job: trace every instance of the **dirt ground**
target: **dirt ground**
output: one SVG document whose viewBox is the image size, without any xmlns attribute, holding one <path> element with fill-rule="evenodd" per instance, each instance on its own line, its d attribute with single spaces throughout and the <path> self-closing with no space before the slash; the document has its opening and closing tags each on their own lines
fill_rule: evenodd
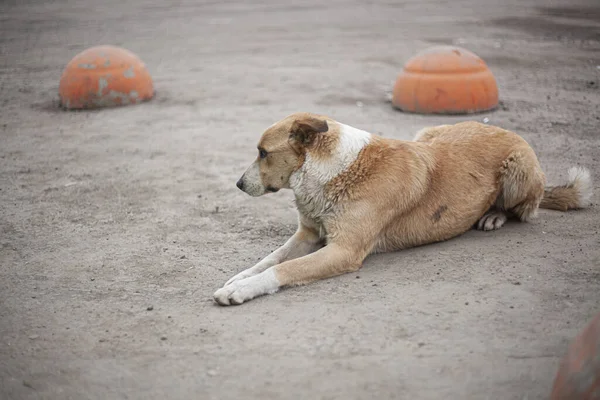
<svg viewBox="0 0 600 400">
<path fill-rule="evenodd" d="M 470 232 L 452 241 L 369 258 L 360 272 L 284 291 L 235 307 L 218 307 L 211 298 L 230 276 L 254 264 L 294 233 L 296 217 L 288 191 L 253 200 L 235 187 L 235 182 L 254 157 L 257 138 L 268 125 L 297 110 L 328 114 L 342 122 L 388 137 L 408 139 L 422 126 L 476 119 L 517 131 L 533 145 L 551 182 L 562 182 L 570 165 L 584 165 L 600 178 L 600 7 L 596 1 L 474 0 L 284 2 L 116 1 L 13 1 L 0 4 L 0 399 L 547 399 L 561 357 L 571 339 L 600 308 L 600 194 L 595 193 L 591 209 L 566 213 L 543 211 L 532 224 L 511 223 L 495 233 Z M 466 117 L 424 116 L 395 112 L 385 98 L 404 62 L 417 51 L 436 44 L 458 44 L 483 56 L 496 76 L 502 103 L 498 111 Z M 62 67 L 78 52 L 98 44 L 113 44 L 133 50 L 145 61 L 155 81 L 157 97 L 144 105 L 91 112 L 64 112 L 56 109 L 57 89 Z"/>
</svg>

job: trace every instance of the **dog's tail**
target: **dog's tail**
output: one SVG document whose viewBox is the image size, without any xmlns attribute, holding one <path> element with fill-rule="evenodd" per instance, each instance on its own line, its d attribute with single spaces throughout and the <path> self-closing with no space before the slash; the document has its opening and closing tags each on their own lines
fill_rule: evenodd
<svg viewBox="0 0 600 400">
<path fill-rule="evenodd" d="M 539 207 L 542 208 L 563 211 L 574 209 L 581 209 L 588 205 L 592 195 L 592 180 L 590 176 L 590 172 L 585 168 L 581 167 L 572 167 L 569 171 L 569 178 L 568 183 L 560 186 L 551 186 L 545 188 L 544 195 Z"/>
</svg>

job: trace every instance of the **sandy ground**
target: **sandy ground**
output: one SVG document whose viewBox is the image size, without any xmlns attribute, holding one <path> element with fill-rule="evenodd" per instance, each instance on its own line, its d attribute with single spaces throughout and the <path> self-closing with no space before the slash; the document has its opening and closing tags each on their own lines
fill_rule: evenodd
<svg viewBox="0 0 600 400">
<path fill-rule="evenodd" d="M 184 1 L 3 1 L 0 10 L 0 399 L 544 399 L 549 394 L 555 372 L 570 340 L 600 308 L 600 195 L 595 193 L 591 209 L 567 213 L 544 211 L 530 224 L 512 223 L 492 234 L 473 231 L 448 242 L 369 258 L 359 273 L 283 291 L 236 307 L 222 308 L 213 303 L 212 294 L 232 275 L 254 264 L 293 233 L 296 219 L 289 192 L 253 200 L 235 188 L 235 181 L 255 156 L 255 144 L 263 129 L 293 111 L 312 111 L 331 115 L 339 121 L 390 137 L 408 139 L 422 126 L 488 117 L 491 123 L 520 132 L 536 150 L 550 182 L 562 182 L 570 165 L 587 165 L 600 178 L 600 8 L 595 1 L 572 3 L 538 0 L 484 0 L 377 2 L 208 2 Z M 403 63 L 416 52 L 433 44 L 461 44 L 483 57 L 497 77 L 503 103 L 497 111 L 469 117 L 418 116 L 393 111 L 385 96 Z M 93 112 L 61 112 L 56 107 L 58 81 L 64 64 L 76 53 L 96 44 L 123 45 L 145 60 L 156 82 L 157 99 L 139 106 Z"/>
</svg>

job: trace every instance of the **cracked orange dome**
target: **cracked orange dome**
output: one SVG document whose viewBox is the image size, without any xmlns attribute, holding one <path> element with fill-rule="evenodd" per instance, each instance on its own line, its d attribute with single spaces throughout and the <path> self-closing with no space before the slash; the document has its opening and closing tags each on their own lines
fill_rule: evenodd
<svg viewBox="0 0 600 400">
<path fill-rule="evenodd" d="M 393 91 L 392 104 L 397 108 L 403 111 L 430 114 L 464 114 L 485 111 L 495 108 L 498 104 L 498 90 L 495 78 L 483 60 L 473 53 L 463 48 L 452 46 L 437 46 L 428 49 L 416 55 L 407 62 L 397 79 Z"/>
<path fill-rule="evenodd" d="M 85 109 L 117 106 L 137 103 L 151 99 L 154 93 L 152 79 L 144 64 L 136 55 L 129 51 L 118 47 L 110 46 L 98 46 L 86 50 L 75 56 L 66 66 L 61 77 L 59 87 L 60 105 L 68 109 Z"/>
</svg>

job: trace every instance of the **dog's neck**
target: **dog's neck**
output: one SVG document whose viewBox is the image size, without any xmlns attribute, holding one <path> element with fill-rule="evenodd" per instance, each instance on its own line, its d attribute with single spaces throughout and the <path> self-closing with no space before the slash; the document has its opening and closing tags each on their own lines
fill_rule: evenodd
<svg viewBox="0 0 600 400">
<path fill-rule="evenodd" d="M 319 219 L 331 209 L 332 205 L 325 193 L 325 189 L 330 181 L 345 171 L 354 163 L 361 151 L 371 141 L 371 134 L 344 124 L 336 123 L 339 127 L 339 142 L 329 157 L 311 157 L 310 151 L 307 153 L 303 165 L 290 176 L 290 187 L 296 196 L 296 204 L 300 212 L 313 219 Z"/>
</svg>

